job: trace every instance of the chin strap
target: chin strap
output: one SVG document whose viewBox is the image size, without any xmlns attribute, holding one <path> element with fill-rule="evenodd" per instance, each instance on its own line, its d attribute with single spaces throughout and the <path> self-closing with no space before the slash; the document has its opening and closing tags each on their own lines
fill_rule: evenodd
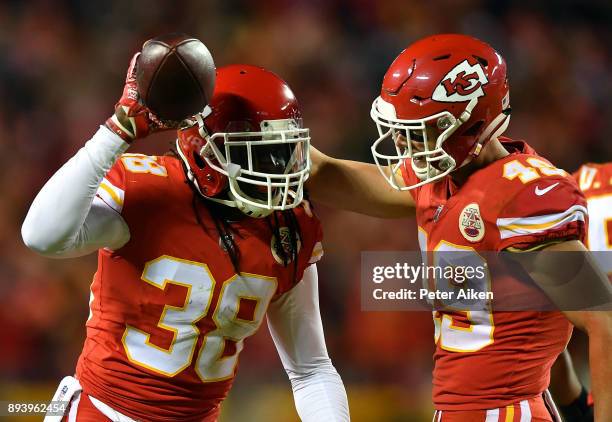
<svg viewBox="0 0 612 422">
<path fill-rule="evenodd" d="M 235 207 L 248 216 L 255 218 L 263 218 L 273 213 L 274 210 L 261 207 L 251 204 L 240 199 L 241 196 L 256 202 L 257 200 L 244 193 L 236 181 L 236 179 L 230 176 L 228 179 L 230 188 L 227 193 L 229 198 L 233 201 Z M 279 194 L 274 199 L 274 203 L 277 204 L 279 199 Z"/>
<path fill-rule="evenodd" d="M 235 197 L 231 191 L 228 191 L 228 195 L 232 200 L 232 206 L 237 208 L 243 213 L 249 217 L 256 218 L 263 218 L 269 216 L 274 210 L 256 207 L 242 201 Z M 216 198 L 208 198 L 214 200 Z"/>
<path fill-rule="evenodd" d="M 479 156 L 485 144 L 491 139 L 495 139 L 505 132 L 509 124 L 510 119 L 510 115 L 504 112 L 503 112 L 495 118 L 483 132 L 466 158 L 457 168 L 461 168 L 469 163 Z"/>
<path fill-rule="evenodd" d="M 238 205 L 234 200 L 230 199 L 223 199 L 212 197 L 210 197 L 202 195 L 206 200 L 209 200 L 229 207 L 241 209 Z"/>
<path fill-rule="evenodd" d="M 488 140 L 496 138 L 502 134 L 507 129 L 510 120 L 510 116 L 505 110 L 496 117 L 482 133 L 479 137 L 470 155 L 474 158 L 479 155 L 484 145 Z"/>
</svg>

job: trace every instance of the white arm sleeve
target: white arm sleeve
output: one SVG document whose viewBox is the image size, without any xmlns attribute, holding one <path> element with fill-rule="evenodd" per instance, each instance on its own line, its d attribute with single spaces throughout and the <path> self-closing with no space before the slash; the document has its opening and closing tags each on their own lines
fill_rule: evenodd
<svg viewBox="0 0 612 422">
<path fill-rule="evenodd" d="M 296 408 L 301 420 L 305 422 L 342 422 L 350 420 L 347 397 L 343 383 L 338 373 L 332 364 L 327 352 L 318 302 L 318 282 L 316 265 L 312 264 L 307 268 L 300 283 L 290 291 L 269 305 L 268 314 L 268 326 L 282 362 L 291 382 Z"/>
<path fill-rule="evenodd" d="M 25 244 L 31 249 L 45 256 L 63 258 L 85 255 L 103 247 L 118 248 L 129 241 L 129 230 L 122 216 L 98 198 L 94 201 L 97 190 L 106 174 L 120 155 L 128 148 L 127 144 L 103 125 L 88 142 L 48 180 L 34 200 L 23 223 L 21 233 Z"/>
</svg>

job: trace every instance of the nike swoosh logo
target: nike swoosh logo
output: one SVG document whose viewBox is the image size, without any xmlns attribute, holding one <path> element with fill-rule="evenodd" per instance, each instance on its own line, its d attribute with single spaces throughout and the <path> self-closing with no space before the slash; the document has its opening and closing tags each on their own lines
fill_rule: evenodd
<svg viewBox="0 0 612 422">
<path fill-rule="evenodd" d="M 545 194 L 554 188 L 560 183 L 558 182 L 554 184 L 547 187 L 548 188 L 540 189 L 539 186 L 537 186 L 535 188 L 535 193 L 537 196 L 541 196 Z"/>
</svg>

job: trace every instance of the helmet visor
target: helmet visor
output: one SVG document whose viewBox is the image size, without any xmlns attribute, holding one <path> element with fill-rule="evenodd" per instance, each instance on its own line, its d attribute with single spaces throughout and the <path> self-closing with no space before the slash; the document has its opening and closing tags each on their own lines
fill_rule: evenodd
<svg viewBox="0 0 612 422">
<path fill-rule="evenodd" d="M 409 120 L 396 118 L 393 106 L 379 97 L 372 103 L 371 116 L 377 127 L 379 136 L 371 148 L 375 162 L 381 173 L 392 187 L 401 190 L 409 190 L 442 178 L 455 169 L 455 161 L 443 148 L 443 143 L 458 127 L 462 122 L 457 120 L 451 113 L 446 111 L 420 119 Z M 410 160 L 411 167 L 420 182 L 408 186 L 401 180 L 400 171 L 401 166 L 406 160 Z M 394 152 L 388 147 L 392 142 Z"/>
<path fill-rule="evenodd" d="M 260 131 L 243 131 L 216 133 L 212 135 L 203 151 L 204 159 L 212 152 L 219 163 L 221 172 L 229 176 L 231 193 L 238 199 L 253 206 L 260 207 L 270 210 L 282 210 L 296 207 L 303 199 L 303 185 L 308 176 L 310 165 L 308 153 L 310 139 L 309 130 L 301 127 L 301 122 L 296 119 L 262 121 Z M 223 139 L 224 152 L 217 148 L 217 142 Z M 227 128 L 238 128 L 240 123 L 232 123 Z"/>
</svg>

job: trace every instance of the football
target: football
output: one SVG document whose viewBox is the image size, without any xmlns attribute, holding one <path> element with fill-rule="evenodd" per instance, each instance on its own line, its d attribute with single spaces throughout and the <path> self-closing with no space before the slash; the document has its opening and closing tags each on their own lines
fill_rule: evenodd
<svg viewBox="0 0 612 422">
<path fill-rule="evenodd" d="M 172 33 L 156 37 L 145 42 L 137 62 L 136 79 L 139 93 L 146 106 L 159 118 L 163 120 L 179 121 L 191 116 L 203 110 L 212 96 L 215 82 L 215 67 L 213 59 L 208 49 L 200 40 L 181 33 Z"/>
</svg>

